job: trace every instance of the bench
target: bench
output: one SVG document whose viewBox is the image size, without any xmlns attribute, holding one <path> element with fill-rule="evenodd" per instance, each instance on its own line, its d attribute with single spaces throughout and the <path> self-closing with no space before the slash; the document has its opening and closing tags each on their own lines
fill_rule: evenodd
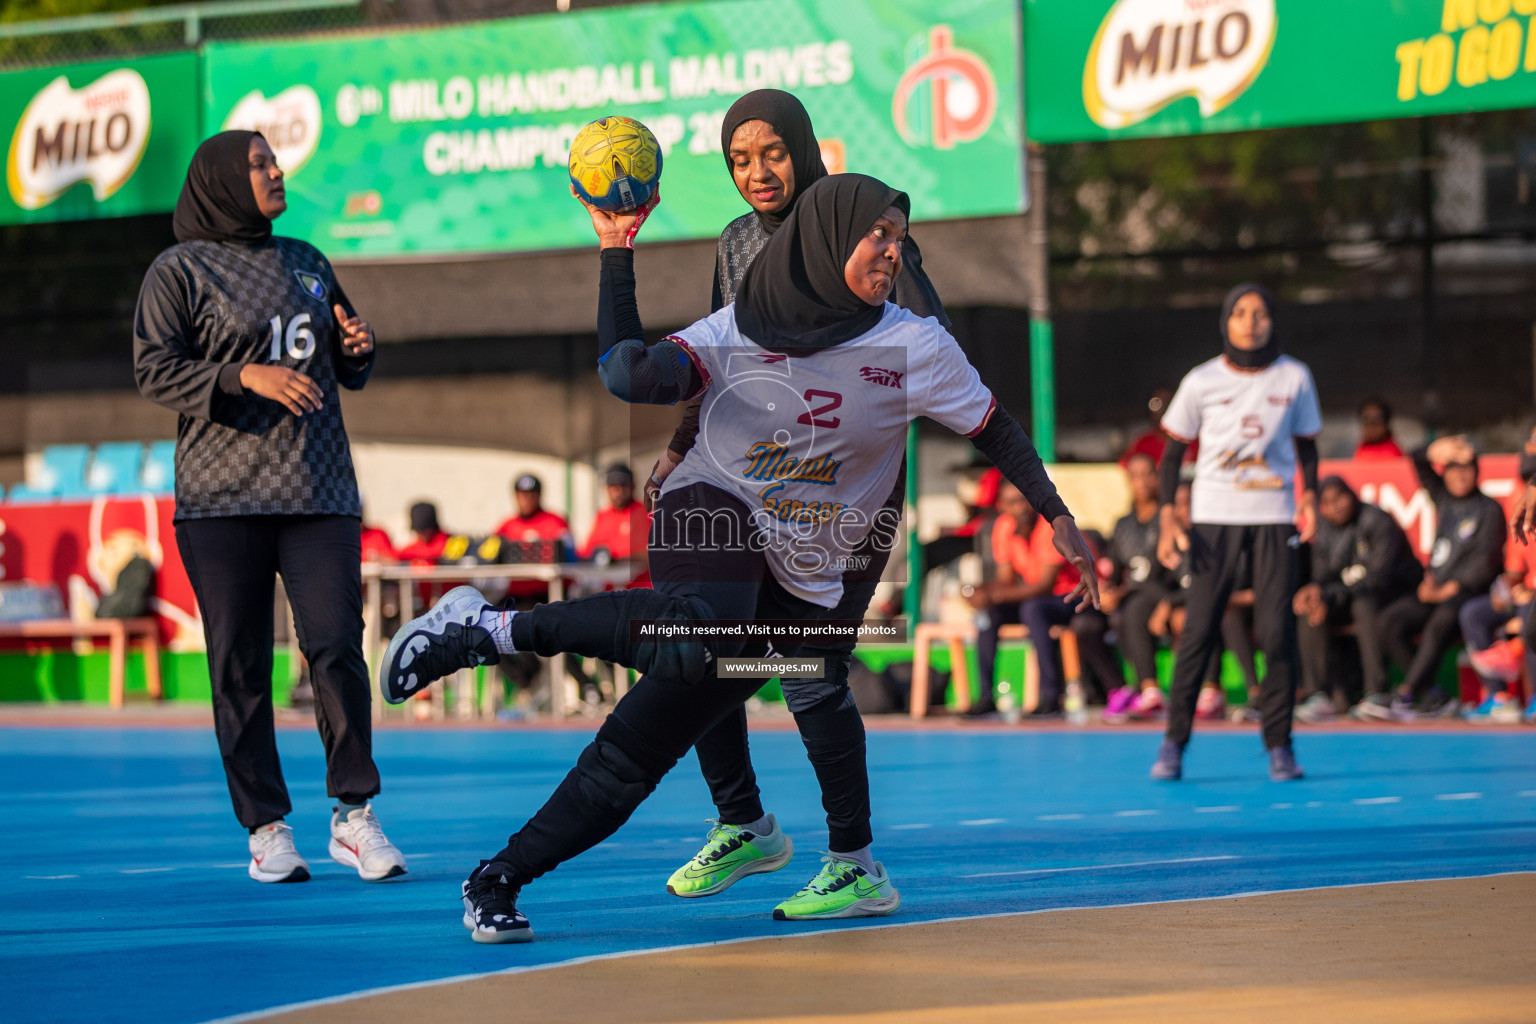
<svg viewBox="0 0 1536 1024">
<path fill-rule="evenodd" d="M 910 714 L 913 719 L 925 718 L 929 704 L 931 684 L 930 652 L 934 642 L 944 642 L 948 646 L 957 711 L 965 712 L 971 708 L 970 684 L 966 645 L 976 640 L 976 629 L 970 624 L 921 623 L 915 628 Z M 1051 627 L 1050 636 L 1060 644 L 1064 681 L 1081 679 L 1081 666 L 1076 636 L 1066 626 Z M 1020 708 L 1027 714 L 1039 705 L 1038 654 L 1033 649 L 1025 661 L 1025 676 Z M 1000 626 L 999 640 L 1028 640 L 1028 630 L 1021 623 Z"/>
<path fill-rule="evenodd" d="M 159 625 L 157 618 L 148 617 L 133 619 L 106 619 L 78 622 L 66 618 L 29 620 L 0 623 L 0 639 L 45 640 L 107 639 L 109 647 L 109 690 L 111 707 L 121 709 L 124 702 L 124 681 L 127 646 L 130 639 L 141 639 L 144 655 L 146 682 L 149 696 L 159 700 L 162 696 L 160 661 Z"/>
</svg>

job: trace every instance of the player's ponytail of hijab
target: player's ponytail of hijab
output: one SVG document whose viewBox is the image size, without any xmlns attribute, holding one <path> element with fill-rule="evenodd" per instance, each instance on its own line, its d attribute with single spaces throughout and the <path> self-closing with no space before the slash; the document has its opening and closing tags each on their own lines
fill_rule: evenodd
<svg viewBox="0 0 1536 1024">
<path fill-rule="evenodd" d="M 731 141 L 737 128 L 747 121 L 758 120 L 770 125 L 785 142 L 794 172 L 794 184 L 789 203 L 782 210 L 772 213 L 754 211 L 766 233 L 773 234 L 782 224 L 794 207 L 801 194 L 813 184 L 827 175 L 810 117 L 801 102 L 793 94 L 777 89 L 759 89 L 741 96 L 728 110 L 722 123 L 721 147 L 728 169 L 734 168 L 730 154 Z"/>
<path fill-rule="evenodd" d="M 1261 369 L 1268 366 L 1280 357 L 1282 350 L 1279 338 L 1278 327 L 1275 323 L 1275 302 L 1268 290 L 1261 285 L 1254 283 L 1242 283 L 1231 289 L 1225 299 L 1222 308 L 1220 322 L 1220 334 L 1226 359 L 1242 369 Z M 1228 322 L 1239 300 L 1247 294 L 1257 294 L 1263 302 L 1271 322 L 1271 331 L 1266 343 L 1257 349 L 1242 349 L 1235 346 L 1228 335 Z"/>
<path fill-rule="evenodd" d="M 251 182 L 249 159 L 250 142 L 261 133 L 232 130 L 218 133 L 202 142 L 193 156 L 173 217 L 173 230 L 179 242 L 202 240 L 256 245 L 266 242 L 272 236 L 272 222 L 260 212 Z"/>
<path fill-rule="evenodd" d="M 872 306 L 862 300 L 847 285 L 843 269 L 861 240 L 887 208 L 894 206 L 906 214 L 910 212 L 909 196 L 874 178 L 856 173 L 827 176 L 803 191 L 794 210 L 749 267 L 736 294 L 735 313 L 738 330 L 761 347 L 778 352 L 814 350 L 834 346 L 863 335 L 878 324 L 884 313 L 884 304 Z"/>
</svg>

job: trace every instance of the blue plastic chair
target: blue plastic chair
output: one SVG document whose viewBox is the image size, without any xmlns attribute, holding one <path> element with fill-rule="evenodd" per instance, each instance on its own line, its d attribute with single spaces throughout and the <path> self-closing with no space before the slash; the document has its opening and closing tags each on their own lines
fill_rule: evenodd
<svg viewBox="0 0 1536 1024">
<path fill-rule="evenodd" d="M 135 442 L 115 442 L 98 445 L 93 459 L 86 474 L 86 487 L 94 494 L 129 494 L 139 492 L 142 488 L 140 480 L 144 454 L 143 445 Z"/>
<path fill-rule="evenodd" d="M 12 489 L 10 496 L 11 501 L 38 501 L 76 499 L 89 496 L 85 481 L 85 472 L 90 453 L 87 445 L 57 445 L 45 448 L 42 457 L 42 468 L 38 479 Z"/>
<path fill-rule="evenodd" d="M 172 493 L 174 482 L 174 466 L 176 442 L 172 440 L 155 441 L 149 445 L 140 480 L 143 489 L 155 493 Z"/>
</svg>

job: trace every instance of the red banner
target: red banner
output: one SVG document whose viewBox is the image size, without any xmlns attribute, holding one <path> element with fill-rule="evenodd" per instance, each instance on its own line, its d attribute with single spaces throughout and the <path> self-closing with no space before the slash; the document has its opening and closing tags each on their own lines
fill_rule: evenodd
<svg viewBox="0 0 1536 1024">
<path fill-rule="evenodd" d="M 145 556 L 158 570 L 153 608 L 161 623 L 163 640 L 173 649 L 202 649 L 202 626 L 191 587 L 176 546 L 173 529 L 174 500 L 146 495 L 138 498 L 99 498 L 87 503 L 35 504 L 0 504 L 0 579 L 56 583 L 72 614 L 78 616 L 108 591 L 112 574 L 134 554 Z"/>
<path fill-rule="evenodd" d="M 1322 460 L 1319 476 L 1339 475 L 1352 486 L 1363 501 L 1377 505 L 1390 513 L 1404 529 L 1420 560 L 1427 562 L 1434 540 L 1437 524 L 1434 506 L 1428 494 L 1420 488 L 1412 462 L 1408 457 L 1376 460 Z M 1506 516 L 1523 487 L 1518 472 L 1519 455 L 1486 455 L 1479 458 L 1479 480 L 1481 490 L 1504 505 Z"/>
</svg>

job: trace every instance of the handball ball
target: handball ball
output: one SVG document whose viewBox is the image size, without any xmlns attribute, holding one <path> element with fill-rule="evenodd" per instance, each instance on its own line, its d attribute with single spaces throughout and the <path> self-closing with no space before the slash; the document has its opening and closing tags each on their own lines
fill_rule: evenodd
<svg viewBox="0 0 1536 1024">
<path fill-rule="evenodd" d="M 579 131 L 572 143 L 569 160 L 570 179 L 578 195 L 593 207 L 611 213 L 631 211 L 647 203 L 657 190 L 662 169 L 662 157 L 658 142 L 650 130 L 639 121 L 624 116 L 607 116 L 591 122 Z"/>
</svg>

